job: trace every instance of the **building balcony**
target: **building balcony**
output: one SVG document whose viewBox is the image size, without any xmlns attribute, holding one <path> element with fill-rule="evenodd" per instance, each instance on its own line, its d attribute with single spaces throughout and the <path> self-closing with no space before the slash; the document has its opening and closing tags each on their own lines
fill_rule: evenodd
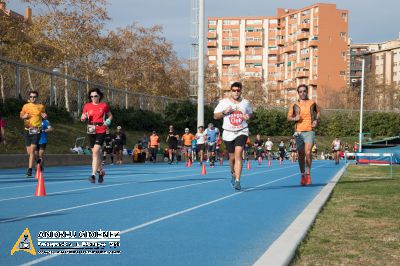
<svg viewBox="0 0 400 266">
<path fill-rule="evenodd" d="M 309 34 L 307 33 L 301 33 L 297 35 L 296 38 L 297 41 L 306 40 L 309 38 Z"/>
<path fill-rule="evenodd" d="M 240 43 L 240 41 L 239 40 L 231 41 L 226 40 L 222 40 L 222 46 L 230 46 L 239 47 Z"/>
<path fill-rule="evenodd" d="M 287 46 L 283 48 L 282 52 L 285 53 L 296 52 L 296 48 L 292 45 L 288 46 Z"/>
<path fill-rule="evenodd" d="M 262 38 L 263 36 L 263 32 L 246 32 L 246 37 L 253 37 Z"/>
<path fill-rule="evenodd" d="M 284 81 L 283 86 L 283 88 L 288 90 L 291 89 L 296 89 L 297 85 L 296 86 L 296 82 L 287 82 L 285 83 Z"/>
<path fill-rule="evenodd" d="M 209 38 L 216 39 L 217 37 L 217 33 L 215 32 L 207 32 L 206 37 Z"/>
<path fill-rule="evenodd" d="M 246 70 L 246 72 L 262 72 L 262 68 L 260 67 L 247 67 Z"/>
<path fill-rule="evenodd" d="M 210 56 L 217 55 L 217 50 L 215 49 L 211 49 L 213 50 L 208 49 L 207 51 L 207 55 L 209 56 L 212 55 Z"/>
<path fill-rule="evenodd" d="M 240 51 L 238 50 L 223 50 L 222 53 L 222 55 L 240 55 Z"/>
<path fill-rule="evenodd" d="M 274 76 L 269 76 L 267 80 L 269 81 L 282 82 L 283 82 L 284 78 L 283 79 L 283 75 L 279 74 Z"/>
<path fill-rule="evenodd" d="M 246 46 L 262 46 L 263 44 L 262 40 L 258 41 L 246 41 Z"/>
<path fill-rule="evenodd" d="M 239 63 L 239 59 L 224 59 L 223 57 L 222 64 L 237 64 Z"/>
<path fill-rule="evenodd" d="M 286 32 L 286 30 L 278 30 L 277 33 L 277 35 L 284 36 Z"/>
<path fill-rule="evenodd" d="M 298 78 L 305 78 L 309 76 L 309 71 L 307 70 L 302 70 L 304 71 L 299 71 L 295 73 L 295 77 Z"/>
<path fill-rule="evenodd" d="M 280 46 L 284 46 L 285 41 L 283 39 L 279 39 L 278 41 L 277 39 L 277 45 Z"/>
<path fill-rule="evenodd" d="M 301 23 L 299 26 L 300 30 L 301 29 L 309 30 L 310 28 L 310 23 Z"/>
<path fill-rule="evenodd" d="M 207 41 L 207 47 L 216 47 L 217 45 L 217 41 Z"/>
<path fill-rule="evenodd" d="M 312 47 L 317 47 L 318 45 L 318 40 L 310 40 L 309 43 L 309 45 L 307 46 Z"/>
<path fill-rule="evenodd" d="M 271 55 L 278 55 L 279 54 L 279 50 L 277 49 L 273 50 L 268 50 L 268 54 Z"/>
<path fill-rule="evenodd" d="M 305 62 L 301 61 L 301 62 L 296 63 L 296 68 L 307 68 L 308 66 L 307 62 Z"/>
</svg>

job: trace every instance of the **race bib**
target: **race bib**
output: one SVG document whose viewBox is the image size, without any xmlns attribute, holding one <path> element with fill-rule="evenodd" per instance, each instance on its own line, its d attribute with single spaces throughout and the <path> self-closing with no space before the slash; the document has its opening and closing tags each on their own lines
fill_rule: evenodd
<svg viewBox="0 0 400 266">
<path fill-rule="evenodd" d="M 32 134 L 30 135 L 35 134 L 39 134 L 40 132 L 40 128 L 35 127 L 33 128 L 29 128 L 29 134 Z"/>
<path fill-rule="evenodd" d="M 87 134 L 96 134 L 96 125 L 87 125 Z"/>
</svg>

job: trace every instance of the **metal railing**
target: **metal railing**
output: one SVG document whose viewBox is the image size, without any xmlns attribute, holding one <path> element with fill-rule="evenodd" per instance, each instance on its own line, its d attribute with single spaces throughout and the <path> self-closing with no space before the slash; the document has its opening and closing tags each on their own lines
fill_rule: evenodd
<svg viewBox="0 0 400 266">
<path fill-rule="evenodd" d="M 106 85 L 84 80 L 71 76 L 62 74 L 57 71 L 52 71 L 36 66 L 19 62 L 0 56 L 0 80 L 1 94 L 0 96 L 2 100 L 9 98 L 19 98 L 26 99 L 30 90 L 35 90 L 39 92 L 40 102 L 46 105 L 51 105 L 63 107 L 75 117 L 80 114 L 82 106 L 87 100 L 87 91 L 89 87 L 99 87 L 104 94 L 104 101 L 113 106 L 124 108 L 131 108 L 151 111 L 159 113 L 163 112 L 170 103 L 190 101 L 194 103 L 193 99 L 180 99 L 163 96 L 156 96 L 143 93 L 130 92 L 126 89 L 117 89 Z"/>
</svg>

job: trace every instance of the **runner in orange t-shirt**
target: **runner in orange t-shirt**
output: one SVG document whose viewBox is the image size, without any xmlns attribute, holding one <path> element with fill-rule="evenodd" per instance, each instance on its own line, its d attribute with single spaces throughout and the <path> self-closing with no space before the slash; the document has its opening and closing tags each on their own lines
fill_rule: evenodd
<svg viewBox="0 0 400 266">
<path fill-rule="evenodd" d="M 195 138 L 195 136 L 191 133 L 190 132 L 189 128 L 185 128 L 185 132 L 182 136 L 181 140 L 182 140 L 183 147 L 183 151 L 185 156 L 185 160 L 187 164 L 190 159 L 191 161 L 192 146 L 192 142 Z"/>
<path fill-rule="evenodd" d="M 301 185 L 311 185 L 311 180 L 310 172 L 312 161 L 312 154 L 311 152 L 315 137 L 315 132 L 312 130 L 317 127 L 320 114 L 320 110 L 316 103 L 312 100 L 308 99 L 308 85 L 300 85 L 296 88 L 299 95 L 299 100 L 290 106 L 287 118 L 290 121 L 295 122 L 295 131 L 294 136 L 296 140 L 296 144 L 298 153 L 298 158 L 301 174 Z"/>
</svg>

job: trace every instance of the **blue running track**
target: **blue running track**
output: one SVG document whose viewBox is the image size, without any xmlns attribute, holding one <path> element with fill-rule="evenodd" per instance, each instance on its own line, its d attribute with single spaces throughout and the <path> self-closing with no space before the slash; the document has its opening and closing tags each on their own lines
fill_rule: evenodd
<svg viewBox="0 0 400 266">
<path fill-rule="evenodd" d="M 25 169 L 0 170 L 0 265 L 18 265 L 26 263 L 46 265 L 252 265 L 345 164 L 336 167 L 332 161 L 314 161 L 312 172 L 313 185 L 305 187 L 299 185 L 300 180 L 298 166 L 289 162 L 280 165 L 275 160 L 270 167 L 264 161 L 261 166 L 252 160 L 251 170 L 243 168 L 242 189 L 239 193 L 230 187 L 230 171 L 226 162 L 213 168 L 207 167 L 207 175 L 201 175 L 201 168 L 197 163 L 188 169 L 183 163 L 177 165 L 157 164 L 113 165 L 105 167 L 106 173 L 104 184 L 90 184 L 87 179 L 90 173 L 90 166 L 58 167 L 46 167 L 44 174 L 47 197 L 35 197 L 36 179 L 24 177 Z M 37 253 L 40 249 L 37 245 L 39 231 L 92 231 L 105 230 L 121 231 L 119 255 L 33 255 L 20 251 L 11 256 L 10 252 L 24 229 L 28 227 Z"/>
</svg>

